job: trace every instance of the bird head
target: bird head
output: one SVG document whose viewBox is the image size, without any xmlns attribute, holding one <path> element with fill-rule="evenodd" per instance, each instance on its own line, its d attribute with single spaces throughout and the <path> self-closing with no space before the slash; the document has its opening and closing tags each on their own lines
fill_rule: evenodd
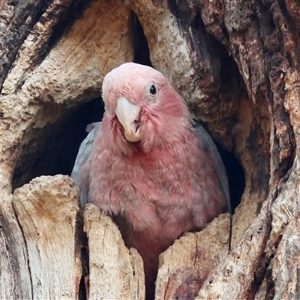
<svg viewBox="0 0 300 300">
<path fill-rule="evenodd" d="M 131 143 L 140 142 L 145 147 L 159 143 L 163 138 L 167 130 L 173 130 L 172 126 L 179 127 L 184 123 L 189 124 L 189 114 L 184 101 L 171 85 L 167 78 L 160 72 L 150 67 L 134 63 L 125 63 L 109 72 L 104 78 L 102 88 L 102 95 L 105 105 L 106 114 L 112 119 L 120 123 L 122 127 L 125 139 Z"/>
</svg>

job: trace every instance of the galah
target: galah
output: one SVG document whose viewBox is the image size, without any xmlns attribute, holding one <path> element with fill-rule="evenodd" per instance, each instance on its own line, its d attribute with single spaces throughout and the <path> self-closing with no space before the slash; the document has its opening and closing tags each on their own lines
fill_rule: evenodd
<svg viewBox="0 0 300 300">
<path fill-rule="evenodd" d="M 81 203 L 91 202 L 98 206 L 103 214 L 112 216 L 119 227 L 127 247 L 135 247 L 143 258 L 147 288 L 154 284 L 158 266 L 158 256 L 185 232 L 199 230 L 221 213 L 230 210 L 230 203 L 227 178 L 224 166 L 214 143 L 206 131 L 200 124 L 193 122 L 185 102 L 162 73 L 150 67 L 134 63 L 125 63 L 109 72 L 103 80 L 102 95 L 105 105 L 105 112 L 101 123 L 92 124 L 88 135 L 82 143 L 73 169 L 72 176 L 80 189 Z"/>
</svg>

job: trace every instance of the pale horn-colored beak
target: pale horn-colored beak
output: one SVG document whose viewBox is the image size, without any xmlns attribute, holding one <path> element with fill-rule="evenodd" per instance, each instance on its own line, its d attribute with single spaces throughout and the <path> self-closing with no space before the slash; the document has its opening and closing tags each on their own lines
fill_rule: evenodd
<svg viewBox="0 0 300 300">
<path fill-rule="evenodd" d="M 117 100 L 116 113 L 117 117 L 119 121 L 122 125 L 124 129 L 124 134 L 126 139 L 130 142 L 136 142 L 140 140 L 140 138 L 139 117 L 140 107 L 137 105 L 132 104 L 127 98 L 123 97 L 122 97 Z"/>
</svg>

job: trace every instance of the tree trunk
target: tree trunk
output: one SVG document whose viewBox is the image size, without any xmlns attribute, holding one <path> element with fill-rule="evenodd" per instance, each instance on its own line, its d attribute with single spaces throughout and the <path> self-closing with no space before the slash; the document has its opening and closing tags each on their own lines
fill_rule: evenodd
<svg viewBox="0 0 300 300">
<path fill-rule="evenodd" d="M 108 71 L 126 61 L 149 64 L 162 72 L 185 99 L 194 117 L 201 121 L 225 152 L 224 161 L 227 166 L 234 211 L 232 217 L 226 214 L 218 217 L 201 232 L 185 234 L 161 255 L 156 288 L 156 299 L 300 299 L 299 277 L 300 217 L 299 191 L 300 177 L 299 145 L 300 115 L 300 58 L 299 53 L 300 5 L 297 1 L 283 0 L 253 1 L 163 0 L 95 0 L 91 1 L 75 0 L 22 0 L 18 1 L 2 0 L 0 4 L 0 87 L 1 91 L 0 148 L 0 246 L 1 252 L 0 299 L 145 299 L 145 293 L 142 260 L 135 249 L 127 249 L 116 226 L 109 217 L 102 216 L 98 208 L 88 203 L 84 210 L 79 207 L 77 188 L 69 176 L 79 144 L 83 138 L 85 125 L 101 118 L 103 110 L 100 99 L 102 79 Z M 240 163 L 244 174 L 240 170 L 232 155 Z"/>
</svg>

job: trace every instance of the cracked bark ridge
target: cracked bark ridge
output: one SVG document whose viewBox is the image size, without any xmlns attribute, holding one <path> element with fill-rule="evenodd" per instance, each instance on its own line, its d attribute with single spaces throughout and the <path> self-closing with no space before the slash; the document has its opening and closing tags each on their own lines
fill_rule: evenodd
<svg viewBox="0 0 300 300">
<path fill-rule="evenodd" d="M 31 182 L 16 190 L 13 196 L 13 205 L 26 242 L 26 248 L 28 263 L 28 271 L 27 275 L 30 280 L 30 284 L 32 291 L 32 299 L 74 299 L 78 298 L 81 275 L 80 242 L 76 233 L 77 227 L 76 223 L 79 210 L 78 190 L 73 181 L 67 176 L 57 175 L 53 177 L 49 176 L 42 176 L 31 181 Z"/>
</svg>

